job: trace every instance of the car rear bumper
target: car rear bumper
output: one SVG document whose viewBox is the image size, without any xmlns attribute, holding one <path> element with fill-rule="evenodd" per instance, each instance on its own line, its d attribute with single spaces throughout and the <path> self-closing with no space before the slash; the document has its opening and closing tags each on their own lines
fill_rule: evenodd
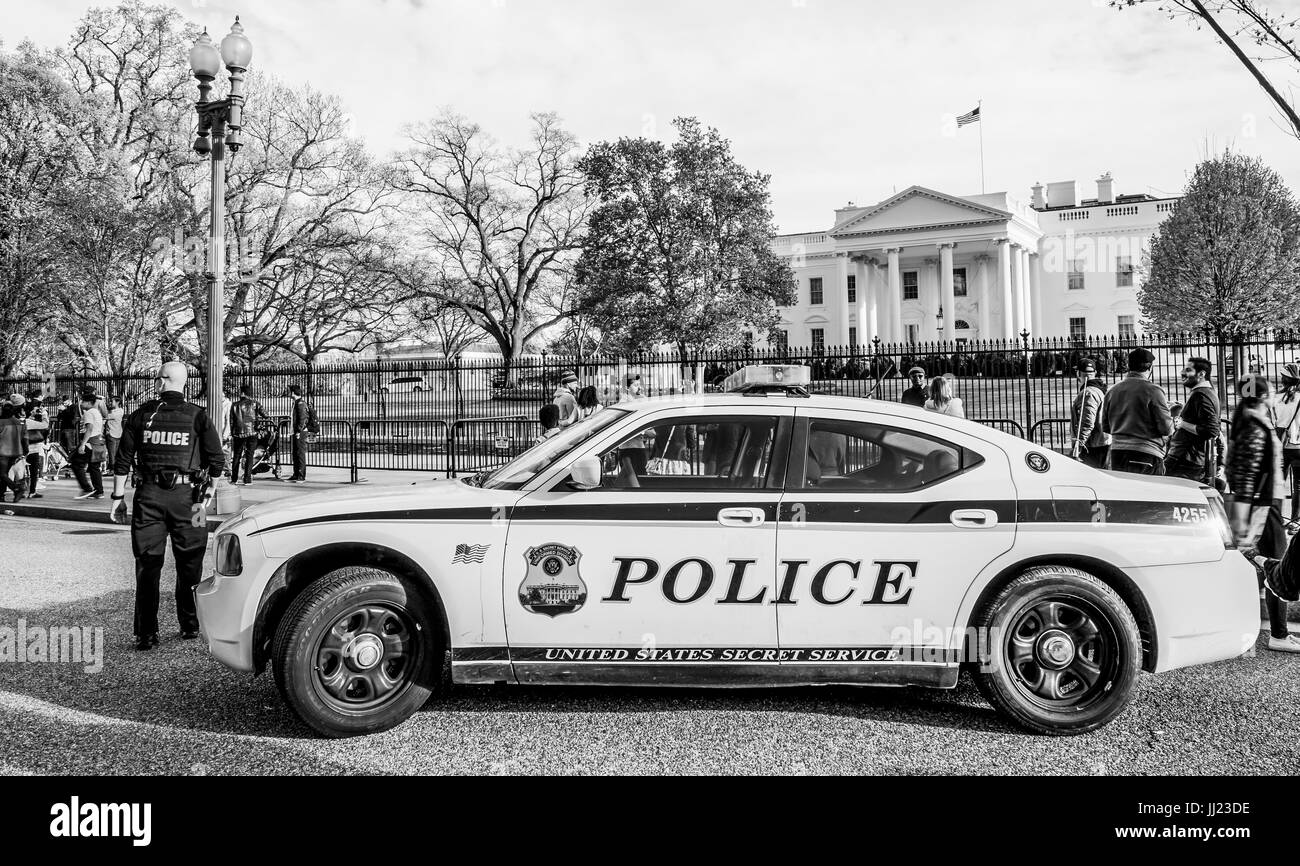
<svg viewBox="0 0 1300 866">
<path fill-rule="evenodd" d="M 1158 566 L 1130 569 L 1130 575 L 1143 587 L 1155 621 L 1157 646 L 1157 672 L 1239 657 L 1252 649 L 1258 638 L 1260 627 L 1259 590 L 1254 566 L 1235 550 L 1228 550 L 1219 562 Z"/>
</svg>

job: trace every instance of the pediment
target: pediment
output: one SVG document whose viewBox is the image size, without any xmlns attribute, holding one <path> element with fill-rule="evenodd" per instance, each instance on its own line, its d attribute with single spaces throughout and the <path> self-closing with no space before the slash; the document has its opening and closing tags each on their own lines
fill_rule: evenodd
<svg viewBox="0 0 1300 866">
<path fill-rule="evenodd" d="M 832 235 L 867 234 L 933 227 L 986 223 L 993 221 L 1011 220 L 1012 213 L 918 186 L 913 186 L 872 207 L 852 214 L 830 230 Z"/>
</svg>

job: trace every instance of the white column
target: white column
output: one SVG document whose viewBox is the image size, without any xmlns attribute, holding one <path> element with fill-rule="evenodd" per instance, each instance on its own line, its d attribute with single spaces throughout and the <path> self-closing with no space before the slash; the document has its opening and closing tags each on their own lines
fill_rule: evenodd
<svg viewBox="0 0 1300 866">
<path fill-rule="evenodd" d="M 899 257 L 901 252 L 901 248 L 895 247 L 886 249 L 888 261 L 888 277 L 887 300 L 889 320 L 889 324 L 886 330 L 888 335 L 885 339 L 889 342 L 899 342 L 904 338 L 901 322 L 901 274 Z"/>
<path fill-rule="evenodd" d="M 979 308 L 978 323 L 980 340 L 987 340 L 992 338 L 991 322 L 991 303 L 989 277 L 988 271 L 990 266 L 989 257 L 985 255 L 980 255 L 974 260 L 978 271 L 977 286 L 977 300 Z"/>
<path fill-rule="evenodd" d="M 1032 329 L 1032 322 L 1030 316 L 1031 308 L 1029 274 L 1029 256 L 1027 248 L 1019 245 L 1018 252 L 1019 283 L 1020 289 L 1019 302 L 1020 324 L 1017 331 L 1018 335 L 1021 329 Z"/>
<path fill-rule="evenodd" d="M 867 259 L 866 269 L 869 292 L 867 300 L 867 316 L 868 328 L 864 335 L 864 345 L 869 344 L 874 337 L 881 336 L 880 325 L 880 299 L 882 292 L 882 277 L 876 259 Z"/>
<path fill-rule="evenodd" d="M 1011 256 L 1011 245 L 1008 238 L 1000 238 L 995 241 L 998 253 L 998 288 L 1001 305 L 1002 324 L 1001 331 L 1004 339 L 1013 339 L 1015 335 L 1013 312 L 1014 302 L 1013 298 Z"/>
<path fill-rule="evenodd" d="M 1028 258 L 1029 284 L 1028 300 L 1030 305 L 1030 315 L 1031 327 L 1035 336 L 1040 338 L 1044 336 L 1044 320 L 1043 299 L 1041 295 L 1041 282 L 1039 272 L 1042 257 L 1036 252 L 1031 252 Z"/>
<path fill-rule="evenodd" d="M 854 262 L 854 272 L 856 283 L 857 298 L 854 311 L 856 316 L 857 340 L 857 345 L 868 345 L 875 334 L 869 328 L 867 309 L 867 299 L 869 288 L 866 262 L 863 257 L 855 257 Z"/>
<path fill-rule="evenodd" d="M 1023 312 L 1024 276 L 1021 268 L 1020 251 L 1019 245 L 1011 243 L 1011 280 L 1012 300 L 1010 309 L 1013 336 L 1018 336 L 1024 326 Z"/>
<path fill-rule="evenodd" d="M 956 314 L 954 290 L 953 261 L 953 243 L 940 243 L 939 247 L 940 255 L 940 301 L 944 316 L 943 323 L 942 340 L 951 342 L 955 337 L 955 330 L 954 325 Z"/>
<path fill-rule="evenodd" d="M 846 252 L 837 252 L 837 300 L 829 307 L 838 318 L 837 330 L 831 332 L 837 334 L 836 342 L 842 347 L 849 344 L 849 306 L 847 300 L 847 289 L 849 269 L 849 260 Z"/>
<path fill-rule="evenodd" d="M 918 297 L 922 310 L 922 319 L 919 331 L 922 340 L 932 341 L 940 336 L 931 329 L 941 301 L 941 292 L 938 272 L 939 262 L 936 257 L 928 257 L 923 260 L 923 268 L 918 275 Z"/>
</svg>

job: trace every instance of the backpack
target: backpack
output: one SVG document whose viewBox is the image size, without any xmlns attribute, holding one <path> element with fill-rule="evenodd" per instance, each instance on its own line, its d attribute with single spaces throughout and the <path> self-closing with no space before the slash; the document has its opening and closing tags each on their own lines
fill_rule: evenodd
<svg viewBox="0 0 1300 866">
<path fill-rule="evenodd" d="M 313 435 L 319 434 L 320 430 L 320 424 L 314 403 L 304 398 L 307 413 L 306 428 L 307 432 Z"/>
</svg>

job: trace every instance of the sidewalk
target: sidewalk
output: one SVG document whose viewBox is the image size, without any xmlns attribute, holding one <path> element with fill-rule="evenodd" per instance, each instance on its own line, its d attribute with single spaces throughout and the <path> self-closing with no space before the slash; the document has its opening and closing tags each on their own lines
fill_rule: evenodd
<svg viewBox="0 0 1300 866">
<path fill-rule="evenodd" d="M 413 471 L 373 471 L 361 475 L 358 484 L 350 484 L 350 469 L 309 468 L 307 481 L 300 484 L 277 481 L 268 476 L 254 480 L 254 484 L 235 487 L 241 498 L 240 509 L 253 505 L 304 494 L 331 490 L 344 491 L 357 488 L 409 483 L 444 478 L 444 473 Z M 105 477 L 105 495 L 103 499 L 74 499 L 81 492 L 74 478 L 43 482 L 42 499 L 25 498 L 18 503 L 11 503 L 11 493 L 6 493 L 5 502 L 0 505 L 0 515 L 21 516 L 111 524 L 109 514 L 112 480 Z M 216 531 L 223 519 L 231 514 L 210 514 L 208 525 L 210 531 Z M 133 493 L 128 487 L 128 504 Z"/>
</svg>

